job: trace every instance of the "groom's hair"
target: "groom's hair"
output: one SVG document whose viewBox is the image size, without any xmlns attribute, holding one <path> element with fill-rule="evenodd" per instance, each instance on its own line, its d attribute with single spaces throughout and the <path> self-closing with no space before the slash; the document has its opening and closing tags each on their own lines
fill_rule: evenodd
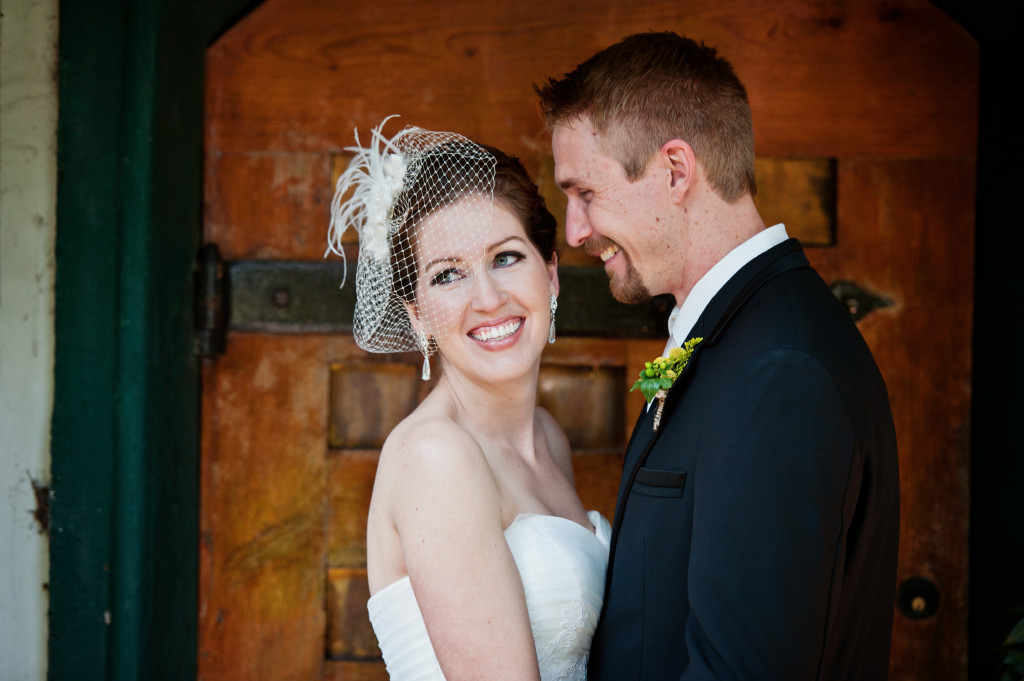
<svg viewBox="0 0 1024 681">
<path fill-rule="evenodd" d="M 549 129 L 584 118 L 599 132 L 610 155 L 620 162 L 630 182 L 639 179 L 656 153 L 670 139 L 682 139 L 690 144 L 712 187 L 725 201 L 732 202 L 746 194 L 755 195 L 753 128 L 746 92 L 731 64 L 712 48 L 670 32 L 634 34 L 594 55 L 560 79 L 551 79 L 542 87 L 534 85 Z"/>
</svg>

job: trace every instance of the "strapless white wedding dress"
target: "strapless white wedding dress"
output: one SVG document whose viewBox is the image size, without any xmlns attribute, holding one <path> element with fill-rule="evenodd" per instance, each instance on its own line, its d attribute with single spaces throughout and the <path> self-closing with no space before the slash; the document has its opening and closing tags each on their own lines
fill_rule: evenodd
<svg viewBox="0 0 1024 681">
<path fill-rule="evenodd" d="M 602 606 L 611 529 L 607 520 L 595 510 L 587 514 L 597 532 L 592 532 L 575 522 L 555 516 L 524 514 L 518 516 L 504 533 L 522 579 L 537 652 L 542 681 L 585 681 L 591 641 Z M 444 681 L 408 577 L 404 577 L 374 594 L 368 602 L 369 617 L 381 649 L 391 681 Z"/>
</svg>

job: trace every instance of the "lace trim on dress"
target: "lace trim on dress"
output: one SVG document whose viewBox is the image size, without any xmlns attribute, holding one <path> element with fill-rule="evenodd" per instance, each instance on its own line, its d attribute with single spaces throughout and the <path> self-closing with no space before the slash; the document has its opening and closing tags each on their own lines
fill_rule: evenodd
<svg viewBox="0 0 1024 681">
<path fill-rule="evenodd" d="M 566 619 L 563 623 L 561 633 L 552 641 L 545 645 L 540 646 L 540 633 L 538 623 L 532 608 L 528 607 L 529 615 L 535 640 L 538 645 L 537 652 L 542 681 L 586 681 L 586 672 L 589 654 L 581 656 L 567 656 L 558 652 L 568 649 L 579 636 L 579 631 L 585 628 L 589 620 L 585 604 L 580 600 L 573 600 L 562 612 Z"/>
</svg>

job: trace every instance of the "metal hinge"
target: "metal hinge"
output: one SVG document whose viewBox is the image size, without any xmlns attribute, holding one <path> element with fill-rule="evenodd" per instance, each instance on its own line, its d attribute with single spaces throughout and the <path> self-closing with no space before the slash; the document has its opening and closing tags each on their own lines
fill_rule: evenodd
<svg viewBox="0 0 1024 681">
<path fill-rule="evenodd" d="M 227 330 L 233 332 L 350 334 L 356 302 L 354 264 L 349 262 L 348 283 L 341 289 L 342 262 L 248 260 L 224 263 L 230 298 L 226 319 Z M 625 305 L 614 300 L 609 290 L 608 279 L 602 267 L 568 266 L 558 268 L 561 290 L 558 309 L 558 333 L 568 336 L 622 338 L 664 338 L 667 318 L 672 306 L 671 296 L 660 296 L 641 305 Z"/>
<path fill-rule="evenodd" d="M 851 319 L 855 322 L 859 321 L 871 312 L 877 309 L 894 306 L 893 301 L 882 296 L 869 292 L 850 280 L 839 280 L 831 283 L 831 289 L 834 295 L 846 309 Z"/>
<path fill-rule="evenodd" d="M 203 244 L 198 257 L 195 273 L 195 300 L 194 313 L 195 335 L 194 353 L 205 358 L 217 358 L 225 353 L 226 335 L 229 316 L 228 289 L 225 267 L 219 248 L 215 243 Z"/>
</svg>

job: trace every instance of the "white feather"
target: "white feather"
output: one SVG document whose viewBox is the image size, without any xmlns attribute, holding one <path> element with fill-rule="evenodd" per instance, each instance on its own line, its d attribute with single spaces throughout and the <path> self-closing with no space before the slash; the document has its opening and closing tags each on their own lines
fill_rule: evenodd
<svg viewBox="0 0 1024 681">
<path fill-rule="evenodd" d="M 407 159 L 398 146 L 403 137 L 420 129 L 409 125 L 389 140 L 380 133 L 383 127 L 393 116 L 389 116 L 371 131 L 371 143 L 365 148 L 361 146 L 357 129 L 355 133 L 356 146 L 345 149 L 355 153 L 347 169 L 338 179 L 332 203 L 326 255 L 333 253 L 341 256 L 344 264 L 343 287 L 347 276 L 347 267 L 342 240 L 345 231 L 351 226 L 359 236 L 360 259 L 364 257 L 378 261 L 386 261 L 390 256 L 390 237 L 392 232 L 387 220 L 396 199 L 402 190 L 407 168 Z M 353 195 L 342 205 L 342 200 L 351 188 Z"/>
</svg>

